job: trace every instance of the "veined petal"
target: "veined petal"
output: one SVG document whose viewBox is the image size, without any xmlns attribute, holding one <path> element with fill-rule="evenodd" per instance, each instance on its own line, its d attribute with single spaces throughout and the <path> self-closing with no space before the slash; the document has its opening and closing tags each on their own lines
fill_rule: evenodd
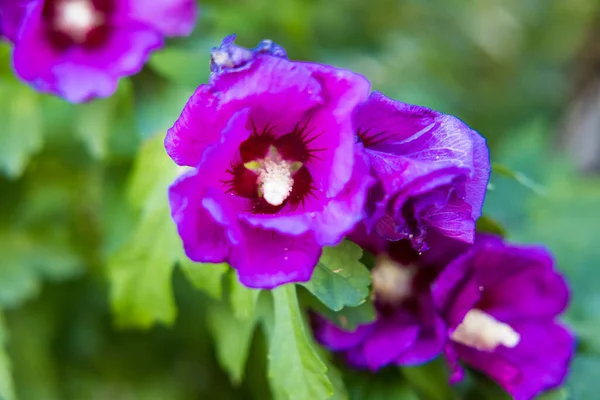
<svg viewBox="0 0 600 400">
<path fill-rule="evenodd" d="M 472 243 L 474 237 L 475 219 L 480 215 L 490 170 L 487 147 L 483 138 L 457 118 L 422 107 L 407 104 L 390 99 L 375 91 L 367 101 L 357 108 L 354 114 L 354 126 L 369 158 L 373 173 L 380 181 L 379 192 L 370 209 L 370 214 L 366 224 L 369 230 L 373 229 L 388 240 L 411 239 L 415 248 L 420 251 L 427 249 L 427 231 L 436 230 L 453 238 Z"/>
</svg>

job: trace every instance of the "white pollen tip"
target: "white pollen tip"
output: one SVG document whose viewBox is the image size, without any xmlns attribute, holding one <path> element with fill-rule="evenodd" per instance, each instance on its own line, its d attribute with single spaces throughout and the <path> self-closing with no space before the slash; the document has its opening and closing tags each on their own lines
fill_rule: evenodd
<svg viewBox="0 0 600 400">
<path fill-rule="evenodd" d="M 519 343 L 521 338 L 520 339 L 520 335 L 509 326 L 507 325 L 503 333 L 502 338 L 503 339 L 502 343 L 505 347 L 512 348 L 516 347 Z"/>
<path fill-rule="evenodd" d="M 270 204 L 274 206 L 279 206 L 286 200 L 289 195 L 291 191 L 291 186 L 285 182 L 281 182 L 265 181 L 262 187 L 263 196 L 265 200 Z"/>
<path fill-rule="evenodd" d="M 280 206 L 289 196 L 293 187 L 294 181 L 291 175 L 290 167 L 286 161 L 278 162 L 267 160 L 264 163 L 262 168 L 259 173 L 260 190 L 266 202 L 274 206 Z"/>
<path fill-rule="evenodd" d="M 492 316 L 481 310 L 475 309 L 471 309 L 465 316 L 462 322 L 451 335 L 451 339 L 456 342 L 476 349 L 482 351 L 493 351 L 500 345 L 510 348 L 516 347 L 520 341 L 520 335 L 509 325 L 497 320 Z"/>
</svg>

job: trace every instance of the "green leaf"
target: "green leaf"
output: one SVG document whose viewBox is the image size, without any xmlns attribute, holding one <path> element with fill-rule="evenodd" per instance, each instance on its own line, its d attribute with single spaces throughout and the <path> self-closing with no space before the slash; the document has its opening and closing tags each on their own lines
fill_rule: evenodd
<svg viewBox="0 0 600 400">
<path fill-rule="evenodd" d="M 3 315 L 0 311 L 0 399 L 5 400 L 11 400 L 15 399 L 13 383 L 11 371 L 11 364 L 8 355 L 5 350 L 7 342 L 7 332 Z"/>
<path fill-rule="evenodd" d="M 248 288 L 240 283 L 236 276 L 236 273 L 230 273 L 230 304 L 234 314 L 240 320 L 251 318 L 253 318 L 255 311 L 257 301 L 261 291 L 257 289 Z"/>
<path fill-rule="evenodd" d="M 596 399 L 598 395 L 598 371 L 600 371 L 600 356 L 580 354 L 576 356 L 570 368 L 569 375 L 565 386 L 573 400 L 579 400 Z"/>
<path fill-rule="evenodd" d="M 545 393 L 540 396 L 537 397 L 536 400 L 566 400 L 570 399 L 569 392 L 566 388 L 559 388 L 561 389 L 556 389 Z"/>
<path fill-rule="evenodd" d="M 448 373 L 443 361 L 439 358 L 431 362 L 419 366 L 407 367 L 401 367 L 401 372 L 409 384 L 419 392 L 424 395 L 426 399 L 433 400 L 452 400 L 454 397 L 452 390 L 448 383 Z"/>
<path fill-rule="evenodd" d="M 203 263 L 197 263 L 190 260 L 184 255 L 180 259 L 180 266 L 187 278 L 194 286 L 196 288 L 204 292 L 211 297 L 217 300 L 221 299 L 223 287 L 223 276 L 229 269 L 229 265 L 226 263 L 217 264 Z"/>
<path fill-rule="evenodd" d="M 230 309 L 222 305 L 213 304 L 209 310 L 208 317 L 208 321 L 209 327 L 212 333 L 216 348 L 216 355 L 219 363 L 228 373 L 233 384 L 239 385 L 243 379 L 244 369 L 246 362 L 256 323 L 256 318 L 239 319 L 234 316 Z"/>
<path fill-rule="evenodd" d="M 2 41 L 0 44 L 0 78 L 12 75 L 13 73 L 11 67 L 12 45 L 6 41 Z"/>
<path fill-rule="evenodd" d="M 328 361 L 326 361 L 327 373 L 327 377 L 331 383 L 333 388 L 333 395 L 329 398 L 332 400 L 349 400 L 349 395 L 342 377 L 341 373 Z"/>
<path fill-rule="evenodd" d="M 273 333 L 270 342 L 268 375 L 275 393 L 289 400 L 304 400 L 327 399 L 333 395 L 333 387 L 327 375 L 327 367 L 316 351 L 314 343 L 301 314 L 297 299 L 295 285 L 284 285 L 273 290 L 275 313 Z"/>
<path fill-rule="evenodd" d="M 173 266 L 179 252 L 180 242 L 171 219 L 168 207 L 165 205 L 164 209 L 145 214 L 128 241 L 109 261 L 109 276 L 111 283 L 111 302 L 117 325 L 123 327 L 133 327 L 148 328 L 156 322 L 161 322 L 165 324 L 173 324 L 176 315 L 176 311 L 171 286 L 171 277 Z"/>
<path fill-rule="evenodd" d="M 117 325 L 147 328 L 156 322 L 167 324 L 173 323 L 176 313 L 171 284 L 171 276 L 174 263 L 181 254 L 181 244 L 171 217 L 167 199 L 167 189 L 169 184 L 176 176 L 178 171 L 176 166 L 169 161 L 162 144 L 163 137 L 158 135 L 143 145 L 135 165 L 131 180 L 129 199 L 133 206 L 141 209 L 140 220 L 125 245 L 110 258 L 108 267 L 111 286 L 111 302 Z"/>
<path fill-rule="evenodd" d="M 6 322 L 9 329 L 10 338 L 9 347 L 12 364 L 13 378 L 16 394 L 19 399 L 29 399 L 62 400 L 65 396 L 60 383 L 64 382 L 59 370 L 65 364 L 56 352 L 57 340 L 61 329 L 68 329 L 70 338 L 74 337 L 73 325 L 89 318 L 99 318 L 96 307 L 90 307 L 89 297 L 95 296 L 98 292 L 93 294 L 88 290 L 89 286 L 85 287 L 86 297 L 76 296 L 74 302 L 74 292 L 64 290 L 69 287 L 59 286 L 57 287 L 48 287 L 43 293 L 42 297 L 29 302 L 16 310 L 6 313 Z M 100 323 L 96 329 L 87 329 L 85 338 L 96 337 L 103 329 Z M 84 313 L 74 312 L 73 305 L 77 306 Z M 54 293 L 67 301 L 57 301 L 58 297 Z M 87 346 L 86 350 L 91 350 L 93 346 Z M 76 285 L 81 289 L 81 281 Z"/>
<path fill-rule="evenodd" d="M 40 283 L 37 275 L 24 258 L 28 255 L 35 254 L 35 248 L 31 246 L 27 236 L 17 232 L 7 232 L 0 234 L 0 254 L 2 254 L 2 259 L 0 262 L 0 304 L 4 308 L 14 307 L 20 304 L 25 300 L 39 293 Z"/>
<path fill-rule="evenodd" d="M 127 195 L 128 202 L 137 210 L 143 210 L 147 211 L 164 207 L 167 203 L 167 191 L 169 186 L 178 175 L 183 172 L 181 167 L 178 167 L 168 156 L 164 147 L 164 135 L 159 134 L 146 141 L 142 146 L 137 156 L 130 179 Z"/>
<path fill-rule="evenodd" d="M 185 49 L 168 47 L 163 50 L 153 54 L 149 62 L 150 66 L 156 70 L 160 75 L 175 83 L 195 88 L 208 79 L 209 72 L 210 52 L 210 48 L 202 49 Z"/>
<path fill-rule="evenodd" d="M 333 311 L 309 293 L 305 291 L 300 293 L 304 304 L 306 304 L 312 309 L 342 328 L 348 330 L 354 330 L 358 325 L 370 323 L 376 319 L 375 310 L 372 302 L 369 298 L 363 303 L 356 307 L 345 307 L 339 311 Z M 306 293 L 306 296 L 301 295 Z"/>
<path fill-rule="evenodd" d="M 421 399 L 417 395 L 398 374 L 396 370 L 391 369 L 387 369 L 374 374 L 363 372 L 351 371 L 347 371 L 345 375 L 347 385 L 351 400 L 386 400 L 390 399 L 399 400 L 417 400 Z"/>
<path fill-rule="evenodd" d="M 84 143 L 91 155 L 98 159 L 102 159 L 106 156 L 108 141 L 111 129 L 115 104 L 115 99 L 111 97 L 107 99 L 98 99 L 88 103 L 76 105 L 74 125 L 75 133 Z"/>
<path fill-rule="evenodd" d="M 467 370 L 465 377 L 456 387 L 460 393 L 460 396 L 466 400 L 509 400 L 513 398 L 494 381 L 484 374 L 475 370 Z"/>
<path fill-rule="evenodd" d="M 335 247 L 326 247 L 312 276 L 311 280 L 303 285 L 329 308 L 335 311 L 339 311 L 345 306 L 357 306 L 363 303 L 369 294 L 369 287 L 371 279 L 368 269 L 359 261 L 363 254 L 362 249 L 357 245 L 347 240 Z"/>
<path fill-rule="evenodd" d="M 20 304 L 27 299 L 32 297 L 38 293 L 40 288 L 40 283 L 37 276 L 34 271 L 16 260 L 7 259 L 9 260 L 4 259 L 0 268 L 0 304 L 4 307 L 14 307 Z M 4 258 L 6 253 L 2 253 Z"/>
<path fill-rule="evenodd" d="M 148 69 L 146 69 L 132 78 L 134 93 L 135 115 L 137 119 L 138 132 L 142 138 L 148 138 L 158 131 L 165 131 L 172 126 L 189 98 L 193 93 L 193 89 L 183 88 L 170 82 Z"/>
<path fill-rule="evenodd" d="M 375 320 L 376 316 L 374 306 L 371 300 L 368 300 L 359 306 L 355 307 L 346 307 L 335 314 L 333 321 L 341 327 L 347 330 L 355 329 L 358 325 L 370 323 Z"/>
<path fill-rule="evenodd" d="M 548 187 L 549 195 L 546 199 L 532 199 L 527 204 L 529 217 L 525 226 L 515 235 L 518 239 L 534 242 L 543 243 L 550 248 L 556 257 L 561 271 L 565 273 L 574 294 L 567 316 L 568 320 L 578 333 L 582 345 L 589 347 L 600 355 L 600 294 L 597 283 L 600 278 L 600 271 L 597 266 L 597 261 L 600 257 L 600 248 L 597 243 L 598 221 L 600 217 L 600 179 L 583 179 L 574 175 L 570 175 L 553 181 Z"/>
<path fill-rule="evenodd" d="M 24 170 L 30 157 L 41 149 L 43 136 L 41 119 L 38 107 L 38 99 L 36 93 L 26 86 L 12 81 L 0 81 L 0 121 L 3 121 L 0 125 L 0 171 L 12 179 L 20 176 Z"/>
<path fill-rule="evenodd" d="M 544 187 L 533 180 L 521 172 L 515 171 L 508 167 L 504 165 L 496 163 L 492 163 L 492 172 L 501 176 L 512 179 L 539 195 L 545 195 L 546 191 Z"/>
<path fill-rule="evenodd" d="M 317 347 L 316 349 L 321 359 L 325 363 L 327 370 L 327 377 L 331 383 L 333 388 L 333 394 L 330 398 L 330 400 L 348 400 L 349 396 L 343 377 L 340 371 L 333 365 L 331 361 L 328 357 L 331 357 L 332 355 L 328 353 L 325 349 L 321 347 Z"/>
<path fill-rule="evenodd" d="M 484 214 L 477 220 L 476 224 L 476 228 L 478 232 L 483 232 L 495 234 L 502 236 L 506 236 L 507 233 L 503 226 L 497 221 L 488 216 Z"/>
<path fill-rule="evenodd" d="M 256 306 L 256 315 L 269 343 L 272 339 L 274 330 L 274 323 L 275 319 L 274 314 L 274 308 L 272 292 L 268 290 L 262 290 L 259 295 Z"/>
<path fill-rule="evenodd" d="M 3 257 L 0 261 L 0 305 L 5 308 L 13 308 L 38 294 L 42 278 L 61 280 L 69 278 L 82 272 L 81 262 L 71 251 L 64 235 L 65 231 L 59 228 L 48 233 L 40 232 L 29 232 L 18 229 L 6 232 L 0 231 L 0 253 Z"/>
</svg>

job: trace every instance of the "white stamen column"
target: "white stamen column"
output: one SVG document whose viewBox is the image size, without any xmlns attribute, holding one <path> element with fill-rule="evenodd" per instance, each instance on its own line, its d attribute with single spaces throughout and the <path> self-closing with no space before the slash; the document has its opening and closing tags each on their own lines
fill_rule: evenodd
<svg viewBox="0 0 600 400">
<path fill-rule="evenodd" d="M 292 191 L 294 183 L 293 175 L 302 167 L 302 163 L 284 160 L 274 146 L 270 146 L 267 156 L 263 159 L 247 162 L 244 166 L 258 175 L 257 179 L 259 195 L 262 196 L 267 203 L 274 206 L 279 206 L 288 198 Z"/>
</svg>

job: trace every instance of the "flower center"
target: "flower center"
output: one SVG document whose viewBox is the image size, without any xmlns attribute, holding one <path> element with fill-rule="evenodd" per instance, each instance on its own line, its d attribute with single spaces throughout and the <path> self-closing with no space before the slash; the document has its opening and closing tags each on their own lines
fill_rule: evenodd
<svg viewBox="0 0 600 400">
<path fill-rule="evenodd" d="M 222 180 L 225 192 L 248 200 L 247 205 L 247 212 L 254 214 L 276 214 L 285 209 L 292 210 L 305 206 L 308 197 L 317 198 L 313 179 L 307 165 L 320 149 L 306 147 L 311 143 L 312 138 L 308 138 L 306 131 L 309 122 L 297 124 L 292 131 L 277 135 L 274 133 L 277 127 L 268 123 L 259 128 L 255 124 L 253 119 L 249 118 L 248 122 L 252 130 L 252 134 L 239 145 L 239 160 L 233 161 L 226 172 L 231 178 Z"/>
<path fill-rule="evenodd" d="M 520 335 L 508 324 L 498 321 L 494 317 L 479 309 L 471 309 L 465 316 L 462 322 L 451 335 L 451 339 L 454 341 L 476 349 L 482 351 L 493 351 L 500 345 L 510 348 L 517 346 L 520 341 Z"/>
<path fill-rule="evenodd" d="M 89 50 L 102 47 L 110 37 L 113 27 L 111 23 L 112 17 L 116 10 L 116 0 L 45 0 L 43 4 L 42 15 L 45 36 L 53 48 L 58 51 L 65 51 L 75 46 Z"/>
<path fill-rule="evenodd" d="M 276 206 L 280 205 L 290 196 L 294 181 L 291 175 L 291 169 L 286 161 L 278 162 L 267 160 L 264 164 L 260 171 L 258 180 L 259 184 L 259 192 L 269 204 Z"/>
<path fill-rule="evenodd" d="M 299 170 L 302 166 L 302 162 L 291 162 L 283 159 L 275 146 L 270 146 L 267 156 L 263 159 L 256 160 L 243 164 L 246 168 L 254 172 L 258 175 L 257 181 L 258 185 L 258 195 L 264 198 L 267 203 L 273 206 L 280 206 L 289 197 L 292 191 L 294 184 L 293 174 Z"/>
<path fill-rule="evenodd" d="M 377 257 L 374 268 L 372 270 L 372 277 L 374 293 L 378 301 L 386 303 L 397 304 L 408 298 L 412 294 L 413 280 L 415 274 L 413 269 L 402 265 L 396 262 L 386 255 L 381 255 Z"/>
<path fill-rule="evenodd" d="M 68 35 L 75 43 L 83 43 L 86 39 L 88 33 L 94 28 L 99 26 L 104 22 L 104 18 L 103 14 L 96 10 L 90 0 L 63 0 L 57 4 L 56 16 L 54 21 L 55 29 Z"/>
</svg>

